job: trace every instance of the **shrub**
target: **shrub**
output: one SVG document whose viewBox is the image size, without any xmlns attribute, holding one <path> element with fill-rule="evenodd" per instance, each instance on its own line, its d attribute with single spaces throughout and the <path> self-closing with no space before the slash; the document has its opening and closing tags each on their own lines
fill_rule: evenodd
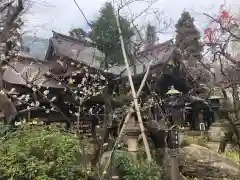
<svg viewBox="0 0 240 180">
<path fill-rule="evenodd" d="M 76 179 L 79 177 L 84 177 L 84 172 L 82 171 L 82 167 L 78 160 L 81 156 L 82 152 L 79 148 L 79 140 L 72 135 L 67 133 L 60 129 L 54 126 L 32 126 L 26 124 L 19 128 L 15 131 L 2 138 L 0 142 L 0 179 L 8 179 L 27 180 L 31 179 L 52 180 L 68 180 Z"/>
<path fill-rule="evenodd" d="M 124 180 L 158 180 L 162 178 L 162 169 L 154 162 L 149 163 L 144 160 L 134 160 L 134 158 L 130 155 L 127 153 L 121 153 L 117 152 L 115 156 L 115 161 L 116 167 L 118 170 L 120 174 L 121 179 Z"/>
</svg>

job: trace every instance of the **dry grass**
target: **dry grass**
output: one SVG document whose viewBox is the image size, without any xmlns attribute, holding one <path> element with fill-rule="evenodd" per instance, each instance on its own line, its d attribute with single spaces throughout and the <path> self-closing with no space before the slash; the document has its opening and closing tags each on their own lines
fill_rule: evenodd
<svg viewBox="0 0 240 180">
<path fill-rule="evenodd" d="M 183 141 L 182 145 L 183 147 L 188 146 L 192 144 L 196 144 L 201 146 L 208 147 L 207 144 L 208 140 L 207 142 L 207 138 L 199 136 L 186 136 Z"/>
<path fill-rule="evenodd" d="M 225 152 L 221 154 L 232 159 L 236 162 L 240 164 L 240 151 L 233 151 L 229 152 Z"/>
</svg>

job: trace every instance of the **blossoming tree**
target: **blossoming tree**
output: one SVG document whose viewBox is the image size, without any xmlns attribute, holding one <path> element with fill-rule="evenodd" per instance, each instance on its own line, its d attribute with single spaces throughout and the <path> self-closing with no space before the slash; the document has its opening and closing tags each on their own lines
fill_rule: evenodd
<svg viewBox="0 0 240 180">
<path fill-rule="evenodd" d="M 19 16 L 23 9 L 23 0 L 16 0 L 10 1 L 6 0 L 2 0 L 0 3 L 0 60 L 1 66 L 7 63 L 10 58 L 18 51 L 20 47 L 19 38 L 20 32 L 19 34 L 19 29 L 21 25 L 21 21 L 19 18 Z M 15 112 L 16 114 L 16 109 L 9 99 L 8 97 L 2 89 L 2 74 L 3 70 L 1 67 L 0 78 L 1 84 L 0 82 L 1 87 L 0 100 L 1 98 L 0 109 L 3 111 L 4 115 L 6 121 L 10 123 L 14 117 Z"/>
</svg>

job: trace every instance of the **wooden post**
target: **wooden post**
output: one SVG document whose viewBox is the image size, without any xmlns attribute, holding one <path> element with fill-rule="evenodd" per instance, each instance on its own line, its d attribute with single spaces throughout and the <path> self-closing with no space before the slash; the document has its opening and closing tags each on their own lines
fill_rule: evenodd
<svg viewBox="0 0 240 180">
<path fill-rule="evenodd" d="M 80 133 L 80 117 L 81 109 L 80 104 L 78 108 L 78 113 L 79 113 L 77 117 L 77 131 L 76 129 L 78 136 Z"/>
<path fill-rule="evenodd" d="M 128 113 L 126 117 L 125 118 L 123 125 L 121 129 L 118 137 L 117 140 L 116 140 L 114 145 L 110 156 L 106 164 L 104 169 L 103 174 L 104 175 L 106 174 L 108 169 L 111 162 L 111 159 L 114 152 L 118 144 L 121 140 L 124 134 L 123 132 L 133 111 L 133 109 L 132 109 L 134 105 L 133 101 L 128 111 Z M 148 76 L 150 69 L 151 65 L 153 61 L 150 61 L 150 62 L 145 74 L 138 91 L 137 94 L 137 96 L 138 98 L 144 86 Z"/>
<path fill-rule="evenodd" d="M 80 121 L 81 111 L 81 107 L 83 102 L 81 98 L 80 97 L 78 110 L 77 121 L 77 130 L 76 130 L 78 137 L 80 134 Z M 73 130 L 74 130 L 74 129 L 73 128 Z"/>
<path fill-rule="evenodd" d="M 124 59 L 128 75 L 129 82 L 131 87 L 133 97 L 133 101 L 135 106 L 135 108 L 139 123 L 141 131 L 141 132 L 143 139 L 145 149 L 148 161 L 151 162 L 151 155 L 148 143 L 145 132 L 144 133 L 144 128 L 142 120 L 142 116 L 141 115 L 139 106 L 136 92 L 134 86 L 131 74 L 132 74 L 131 72 L 127 58 L 127 57 L 124 44 L 122 33 L 120 26 L 119 17 L 118 11 L 115 16 L 117 24 L 119 34 L 120 38 L 121 46 Z"/>
<path fill-rule="evenodd" d="M 171 132 L 167 134 L 169 135 L 170 155 L 169 159 L 170 161 L 170 174 L 171 180 L 180 180 L 179 163 L 179 157 L 178 153 L 179 149 L 179 142 L 178 131 L 178 127 L 174 126 L 173 126 L 169 129 L 170 131 Z"/>
<path fill-rule="evenodd" d="M 178 156 L 177 156 L 171 153 L 174 153 L 172 152 L 171 151 L 170 161 L 171 171 L 170 169 L 171 175 L 171 180 L 180 180 L 179 164 L 178 160 L 179 162 Z"/>
<path fill-rule="evenodd" d="M 28 122 L 30 122 L 31 118 L 31 111 L 29 109 L 28 114 Z"/>
</svg>

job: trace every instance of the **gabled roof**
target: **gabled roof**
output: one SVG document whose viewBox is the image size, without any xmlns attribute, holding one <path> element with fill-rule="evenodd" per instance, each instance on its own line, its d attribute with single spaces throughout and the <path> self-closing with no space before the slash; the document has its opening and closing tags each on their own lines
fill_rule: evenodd
<svg viewBox="0 0 240 180">
<path fill-rule="evenodd" d="M 169 39 L 171 40 L 168 40 L 162 43 L 152 44 L 148 44 L 144 46 L 144 48 L 138 53 L 141 54 L 146 53 L 152 51 L 156 49 L 164 49 L 169 46 L 173 46 L 174 45 L 173 40 L 174 39 Z"/>
<path fill-rule="evenodd" d="M 27 84 L 26 80 L 30 81 L 37 85 L 41 85 L 42 87 L 61 88 L 65 88 L 56 81 L 48 78 L 43 74 L 45 74 L 56 64 L 53 62 L 47 61 L 43 63 L 44 62 L 37 62 L 34 60 L 29 59 L 25 59 L 23 60 L 11 60 L 9 63 L 11 66 L 6 69 L 3 74 L 3 80 L 8 83 L 11 84 L 19 85 L 23 85 L 27 86 Z"/>
<path fill-rule="evenodd" d="M 77 39 L 73 37 L 67 36 L 59 33 L 53 32 L 53 36 L 49 41 L 49 47 L 45 59 L 50 60 L 53 56 L 57 56 L 71 59 L 80 63 L 83 63 L 91 67 L 97 68 L 98 69 L 100 68 L 100 64 L 98 59 L 101 59 L 104 55 L 94 47 L 90 42 L 83 40 Z"/>
<path fill-rule="evenodd" d="M 136 64 L 137 76 L 139 75 L 141 76 L 144 72 L 144 66 L 146 66 L 152 59 L 153 61 L 151 68 L 152 69 L 156 67 L 154 66 L 158 66 L 166 64 L 172 59 L 173 54 L 175 50 L 175 46 L 173 43 L 172 39 L 169 40 L 160 44 L 156 44 L 150 47 L 151 46 L 146 46 L 146 48 L 138 53 L 137 58 L 138 58 Z M 123 72 L 121 76 L 127 76 L 127 73 L 125 67 L 124 67 L 122 71 Z M 157 53 L 152 53 L 152 52 L 156 52 Z"/>
<path fill-rule="evenodd" d="M 103 53 L 98 50 L 91 42 L 85 39 L 78 39 L 55 32 L 53 32 L 53 37 L 49 41 L 49 46 L 46 58 L 50 60 L 54 55 L 71 59 L 78 62 L 83 63 L 89 66 L 98 69 L 102 67 L 100 62 L 104 57 Z M 146 59 L 142 61 L 143 57 L 149 52 L 157 49 L 158 54 L 157 57 L 152 57 L 154 61 L 152 65 L 157 65 L 162 63 L 166 63 L 171 57 L 175 48 L 172 39 L 163 43 L 155 45 L 154 46 L 143 51 L 139 52 L 138 60 L 136 64 L 137 74 L 142 74 L 144 71 L 144 64 L 151 60 Z M 112 74 L 119 75 L 123 77 L 127 76 L 125 65 L 121 66 L 117 66 L 109 68 L 108 72 Z M 130 68 L 133 69 L 133 67 Z"/>
<path fill-rule="evenodd" d="M 173 42 L 173 39 L 171 39 L 162 43 L 154 44 L 152 44 L 146 45 L 145 48 L 138 53 L 138 57 L 144 64 L 144 61 L 148 61 L 153 60 L 153 66 L 156 65 L 160 64 L 164 64 L 168 62 L 171 59 L 174 52 L 176 48 Z"/>
<path fill-rule="evenodd" d="M 65 35 L 60 33 L 58 33 L 54 31 L 53 32 L 53 38 L 60 39 L 61 39 L 74 42 L 81 43 L 85 44 L 86 46 L 90 46 L 92 45 L 91 41 L 89 41 L 86 39 L 80 39 L 70 36 Z"/>
</svg>

